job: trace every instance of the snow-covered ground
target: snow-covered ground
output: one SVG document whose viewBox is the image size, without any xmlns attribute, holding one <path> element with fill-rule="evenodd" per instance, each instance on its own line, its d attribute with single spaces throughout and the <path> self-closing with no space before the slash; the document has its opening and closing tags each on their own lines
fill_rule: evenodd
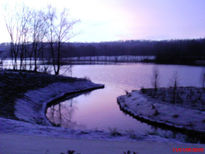
<svg viewBox="0 0 205 154">
<path fill-rule="evenodd" d="M 201 144 L 191 144 L 178 142 L 174 140 L 162 138 L 158 136 L 152 135 L 142 136 L 138 134 L 134 134 L 111 132 L 107 132 L 99 130 L 74 130 L 65 128 L 48 126 L 43 125 L 33 124 L 27 122 L 12 120 L 10 119 L 0 118 L 0 153 L 13 154 L 27 154 L 27 153 L 31 154 L 36 153 L 41 154 L 60 154 L 61 152 L 65 153 L 69 150 L 74 150 L 78 153 L 85 154 L 94 154 L 98 153 L 107 154 L 113 154 L 127 152 L 128 150 L 133 152 L 134 151 L 138 153 L 153 153 L 151 154 L 160 153 L 172 153 L 173 148 L 204 148 L 205 145 Z"/>
<path fill-rule="evenodd" d="M 205 112 L 203 111 L 192 109 L 174 105 L 175 104 L 164 103 L 160 103 L 156 100 L 152 99 L 148 97 L 144 94 L 139 91 L 133 91 L 131 92 L 126 95 L 118 97 L 117 100 L 121 108 L 128 113 L 136 117 L 152 122 L 160 124 L 177 128 L 183 129 L 200 132 L 201 133 L 205 133 Z"/>
<path fill-rule="evenodd" d="M 107 131 L 107 132 L 100 130 L 75 130 L 58 127 L 54 127 L 50 125 L 45 116 L 46 105 L 66 95 L 85 91 L 103 87 L 103 85 L 97 84 L 85 80 L 83 81 L 78 81 L 71 83 L 60 82 L 51 84 L 46 87 L 34 90 L 27 91 L 22 99 L 17 99 L 15 103 L 15 116 L 23 121 L 10 120 L 10 119 L 0 118 L 0 153 L 12 154 L 34 153 L 56 153 L 66 152 L 69 150 L 74 150 L 78 153 L 86 154 L 99 153 L 122 153 L 128 150 L 143 153 L 172 153 L 172 148 L 185 147 L 183 148 L 192 147 L 196 147 L 200 148 L 204 145 L 196 144 L 186 144 L 175 141 L 177 140 L 163 138 L 156 135 L 144 135 L 134 132 L 124 133 L 126 132 L 119 132 L 116 130 Z"/>
<path fill-rule="evenodd" d="M 129 151 L 132 152 L 136 152 L 136 154 L 165 154 L 174 153 L 172 148 L 199 148 L 203 149 L 205 145 L 188 144 L 184 144 L 167 142 L 142 141 L 110 141 L 91 139 L 74 139 L 60 138 L 49 136 L 40 136 L 20 135 L 0 134 L 0 153 L 5 154 L 67 154 L 67 150 L 76 152 L 73 154 L 79 154 L 77 153 L 84 154 L 121 154 Z M 198 152 L 201 153 L 203 152 Z"/>
<path fill-rule="evenodd" d="M 14 120 L 10 119 L 0 118 L 0 124 L 1 122 L 0 129 L 0 133 L 11 134 L 15 134 L 41 136 L 49 136 L 66 138 L 83 139 L 81 138 L 88 139 L 96 139 L 105 140 L 126 141 L 147 140 L 157 141 L 160 142 L 166 142 L 181 143 L 175 140 L 167 139 L 160 137 L 156 135 L 142 135 L 142 133 L 138 132 L 139 133 L 133 132 L 119 132 L 116 130 L 105 131 L 103 130 L 82 130 L 70 129 L 66 128 L 49 126 L 34 124 L 26 122 Z"/>
<path fill-rule="evenodd" d="M 180 87 L 172 88 L 174 87 L 171 87 L 167 88 L 157 88 L 156 92 L 155 90 L 151 88 L 147 89 L 142 88 L 141 91 L 144 94 L 150 98 L 157 99 L 158 103 L 164 103 L 173 104 L 187 108 L 195 109 L 205 111 L 205 89 L 197 87 Z"/>
<path fill-rule="evenodd" d="M 84 154 L 121 154 L 129 151 L 132 152 L 136 152 L 136 154 L 166 154 L 173 153 L 173 148 L 190 148 L 194 150 L 195 148 L 203 150 L 204 145 L 189 144 L 185 144 L 166 142 L 142 141 L 134 141 L 136 142 L 130 141 L 125 142 L 123 141 L 110 141 L 91 139 L 71 139 L 51 137 L 37 136 L 24 135 L 20 135 L 0 134 L 0 153 L 5 154 L 67 154 L 67 150 L 76 152 L 73 154 L 79 154 L 77 153 Z M 203 153 L 202 151 L 198 153 Z"/>
<path fill-rule="evenodd" d="M 114 137 L 112 132 L 105 132 L 98 130 L 89 131 L 87 130 L 83 131 L 78 130 L 74 130 L 58 127 L 46 126 L 8 119 L 0 118 L 0 154 L 54 154 L 67 153 L 68 150 L 73 150 L 77 153 L 86 154 L 118 154 L 129 151 L 144 154 L 150 153 L 154 154 L 165 153 L 173 153 L 173 148 L 204 148 L 205 145 L 201 144 L 194 144 L 182 143 L 178 142 L 168 139 L 164 139 L 157 136 L 151 135 L 138 138 L 131 138 L 131 134 L 122 134 Z"/>
<path fill-rule="evenodd" d="M 18 119 L 32 123 L 34 123 L 46 125 L 50 125 L 50 124 L 47 119 L 45 113 L 47 104 L 52 102 L 60 98 L 69 94 L 77 93 L 104 87 L 104 85 L 92 83 L 91 81 L 85 80 L 79 80 L 81 81 L 69 82 L 70 83 L 63 82 L 59 82 L 51 84 L 43 88 L 38 89 L 34 90 L 31 90 L 25 93 L 23 98 L 17 99 L 15 103 L 15 115 Z"/>
</svg>

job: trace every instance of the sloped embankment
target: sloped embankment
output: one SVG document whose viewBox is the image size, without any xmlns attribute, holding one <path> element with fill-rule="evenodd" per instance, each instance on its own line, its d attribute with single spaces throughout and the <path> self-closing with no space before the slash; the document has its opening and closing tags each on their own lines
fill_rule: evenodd
<svg viewBox="0 0 205 154">
<path fill-rule="evenodd" d="M 71 94 L 94 90 L 95 89 L 103 88 L 105 86 L 104 85 L 92 83 L 91 81 L 86 80 L 82 80 L 80 81 L 76 81 L 71 83 L 61 82 L 57 82 L 49 85 L 43 88 L 38 89 L 29 91 L 24 94 L 24 97 L 21 98 L 16 100 L 15 107 L 15 115 L 18 119 L 32 123 L 36 123 L 45 125 L 49 125 L 50 124 L 46 118 L 45 113 L 46 108 L 47 104 L 54 101 Z"/>
<path fill-rule="evenodd" d="M 1 70 L 0 73 L 0 116 L 6 118 L 27 121 L 33 123 L 45 124 L 45 125 L 49 124 L 45 117 L 45 113 L 46 105 L 50 102 L 55 101 L 55 100 L 70 94 L 79 93 L 96 89 L 105 87 L 101 84 L 96 84 L 86 79 L 74 78 L 73 77 L 57 76 L 45 73 L 39 73 L 31 71 L 21 71 L 5 70 Z"/>
<path fill-rule="evenodd" d="M 126 94 L 128 95 L 120 96 L 117 99 L 119 105 L 122 110 L 127 113 L 134 117 L 146 122 L 166 127 L 174 128 L 188 131 L 193 132 L 205 133 L 205 112 L 203 111 L 198 110 L 194 109 L 186 108 L 172 104 L 164 103 L 160 103 L 156 100 L 151 99 L 144 94 L 139 91 L 131 91 L 133 92 Z"/>
</svg>

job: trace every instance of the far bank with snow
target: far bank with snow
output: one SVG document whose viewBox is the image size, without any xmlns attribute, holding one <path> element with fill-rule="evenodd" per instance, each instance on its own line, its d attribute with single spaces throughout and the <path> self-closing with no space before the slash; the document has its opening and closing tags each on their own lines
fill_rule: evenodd
<svg viewBox="0 0 205 154">
<path fill-rule="evenodd" d="M 161 102 L 156 99 L 155 100 L 148 97 L 140 91 L 136 90 L 123 96 L 118 97 L 117 100 L 120 107 L 123 111 L 131 115 L 136 118 L 140 119 L 143 121 L 158 125 L 173 128 L 190 131 L 193 132 L 205 133 L 205 112 L 201 110 L 186 108 L 174 104 L 164 103 Z"/>
</svg>

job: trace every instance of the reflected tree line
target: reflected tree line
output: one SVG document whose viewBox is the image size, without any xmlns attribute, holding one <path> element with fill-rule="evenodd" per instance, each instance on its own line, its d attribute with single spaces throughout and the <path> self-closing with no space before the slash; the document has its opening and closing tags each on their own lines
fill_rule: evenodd
<svg viewBox="0 0 205 154">
<path fill-rule="evenodd" d="M 61 127 L 71 128 L 76 126 L 77 125 L 74 121 L 73 123 L 72 119 L 75 109 L 76 111 L 76 108 L 77 107 L 73 106 L 73 99 L 70 99 L 68 104 L 68 102 L 64 103 L 63 102 L 55 105 L 51 105 L 47 110 L 46 117 L 47 115 L 47 117 L 52 123 L 53 124 L 57 126 L 63 126 Z"/>
</svg>

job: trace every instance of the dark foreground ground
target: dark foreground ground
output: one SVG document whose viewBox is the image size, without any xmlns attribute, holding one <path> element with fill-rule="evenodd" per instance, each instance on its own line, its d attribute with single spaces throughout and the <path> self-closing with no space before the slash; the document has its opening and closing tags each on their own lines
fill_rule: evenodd
<svg viewBox="0 0 205 154">
<path fill-rule="evenodd" d="M 0 71 L 0 116 L 3 117 L 7 118 L 16 119 L 16 118 L 14 114 L 14 104 L 16 99 L 23 97 L 25 92 L 29 91 L 27 90 L 32 90 L 45 87 L 50 84 L 56 82 L 64 82 L 71 83 L 80 80 L 84 80 L 86 79 L 82 79 L 67 77 L 51 75 L 46 73 L 40 73 L 25 71 L 20 72 L 16 71 L 4 70 L 5 71 Z"/>
</svg>

